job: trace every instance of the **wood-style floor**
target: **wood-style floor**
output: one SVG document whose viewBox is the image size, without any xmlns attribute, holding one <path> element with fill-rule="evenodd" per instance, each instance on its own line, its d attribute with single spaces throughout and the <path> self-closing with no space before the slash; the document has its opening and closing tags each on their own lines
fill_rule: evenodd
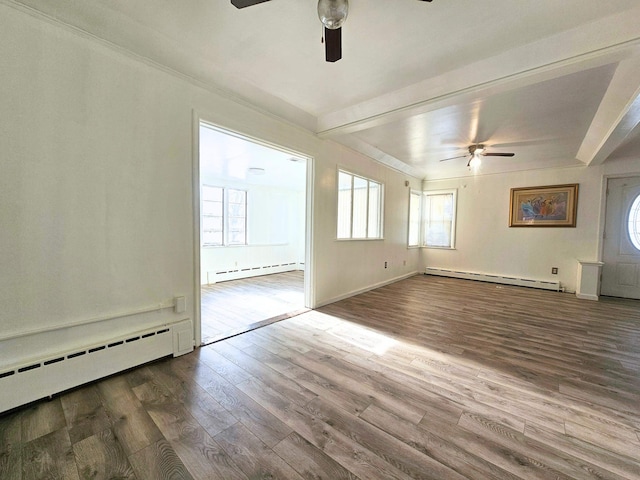
<svg viewBox="0 0 640 480">
<path fill-rule="evenodd" d="M 202 343 L 207 344 L 251 329 L 261 325 L 264 321 L 299 312 L 304 309 L 304 271 L 291 271 L 283 273 L 273 274 L 223 282 L 209 285 L 203 285 L 201 289 L 201 313 Z"/>
<path fill-rule="evenodd" d="M 160 361 L 0 417 L 0 476 L 3 480 L 43 478 L 86 479 L 363 479 L 640 479 L 640 302 L 605 298 L 598 302 L 583 301 L 568 294 L 437 277 L 417 276 L 203 348 L 188 356 Z"/>
</svg>

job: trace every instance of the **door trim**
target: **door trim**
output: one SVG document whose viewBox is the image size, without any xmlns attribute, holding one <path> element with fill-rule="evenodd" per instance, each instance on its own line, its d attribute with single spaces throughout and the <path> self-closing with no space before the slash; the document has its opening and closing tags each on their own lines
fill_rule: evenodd
<svg viewBox="0 0 640 480">
<path fill-rule="evenodd" d="M 204 123 L 227 134 L 236 136 L 243 139 L 302 158 L 306 159 L 306 173 L 305 256 L 304 283 L 304 296 L 305 308 L 315 308 L 315 262 L 313 245 L 314 185 L 315 159 L 310 155 L 242 133 L 211 121 L 194 109 L 192 117 L 192 192 L 194 268 L 194 283 L 193 287 L 194 295 L 194 337 L 196 349 L 202 345 L 201 316 L 201 281 L 200 220 L 200 124 Z"/>
<path fill-rule="evenodd" d="M 598 236 L 597 247 L 598 257 L 597 262 L 604 262 L 604 239 L 606 224 L 606 213 L 608 198 L 607 192 L 608 188 L 609 180 L 631 177 L 636 177 L 640 176 L 640 171 L 633 172 L 629 172 L 612 174 L 605 174 L 602 178 L 600 207 Z M 598 280 L 598 295 L 601 295 L 601 279 Z"/>
<path fill-rule="evenodd" d="M 613 179 L 629 177 L 635 177 L 640 176 L 640 171 L 635 172 L 631 172 L 611 174 L 607 174 L 603 175 L 601 185 L 601 195 L 598 235 L 597 248 L 598 256 L 597 261 L 602 262 L 604 257 L 604 236 L 606 224 L 607 193 L 609 179 Z"/>
</svg>

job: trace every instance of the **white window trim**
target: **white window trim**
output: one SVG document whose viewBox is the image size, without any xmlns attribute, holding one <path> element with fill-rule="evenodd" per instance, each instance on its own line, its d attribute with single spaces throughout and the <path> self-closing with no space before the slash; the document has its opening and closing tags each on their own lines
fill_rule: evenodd
<svg viewBox="0 0 640 480">
<path fill-rule="evenodd" d="M 224 190 L 224 212 L 223 210 L 225 226 L 224 246 L 246 246 L 248 243 L 248 203 L 248 199 L 249 195 L 247 190 L 239 188 L 225 187 Z M 229 197 L 227 193 L 232 190 L 244 193 L 244 201 L 245 213 L 243 218 L 244 220 L 244 243 L 229 243 L 229 236 L 231 232 L 230 224 L 229 205 Z"/>
<path fill-rule="evenodd" d="M 628 216 L 626 224 L 626 229 L 632 246 L 639 250 L 640 250 L 640 237 L 638 229 L 638 225 L 640 222 L 640 195 L 637 195 L 635 199 L 631 202 L 631 206 L 629 208 Z"/>
<path fill-rule="evenodd" d="M 421 234 L 423 238 L 421 238 L 421 248 L 425 248 L 445 250 L 455 250 L 456 241 L 457 219 L 457 210 L 458 206 L 457 197 L 457 188 L 452 189 L 447 189 L 423 191 L 422 213 L 421 218 Z M 425 205 L 427 196 L 432 195 L 441 195 L 444 194 L 453 194 L 453 203 L 451 237 L 450 246 L 431 246 L 425 244 L 426 240 L 424 237 L 424 227 L 426 210 Z"/>
<path fill-rule="evenodd" d="M 202 183 L 200 196 L 201 208 L 204 201 L 202 190 L 203 187 L 217 188 L 222 190 L 223 201 L 222 212 L 222 245 L 205 243 L 202 239 L 200 240 L 201 248 L 225 248 L 244 247 L 248 245 L 248 214 L 249 194 L 248 190 L 241 188 L 237 188 L 229 186 L 221 186 L 212 184 Z M 245 192 L 245 213 L 244 217 L 245 229 L 245 242 L 241 244 L 239 243 L 230 244 L 228 238 L 229 233 L 228 190 L 233 190 Z M 200 219 L 200 227 L 201 231 L 204 231 L 203 220 L 206 215 L 201 210 Z"/>
<path fill-rule="evenodd" d="M 201 206 L 200 221 L 200 225 L 202 234 L 201 241 L 201 248 L 216 248 L 223 247 L 224 245 L 226 233 L 225 216 L 225 199 L 224 188 L 216 185 L 206 184 L 201 184 L 200 197 Z M 205 217 L 218 217 L 215 215 L 209 215 L 204 213 L 204 205 L 208 200 L 204 198 L 204 189 L 206 188 L 218 189 L 222 190 L 222 244 L 205 243 L 204 238 L 204 221 Z"/>
<path fill-rule="evenodd" d="M 380 181 L 351 171 L 343 168 L 338 167 L 336 173 L 336 233 L 335 237 L 336 241 L 380 241 L 384 240 L 385 185 Z M 375 237 L 365 237 L 353 238 L 353 224 L 354 190 L 353 185 L 355 177 L 362 179 L 367 181 L 367 191 L 366 224 L 365 230 L 368 236 L 369 224 L 369 182 L 372 182 L 380 186 L 380 202 L 378 215 L 379 225 L 379 236 Z M 339 180 L 340 172 L 352 176 L 351 185 L 351 198 L 350 229 L 350 237 L 338 237 L 338 225 L 337 221 L 339 216 L 339 199 L 340 195 Z"/>
<path fill-rule="evenodd" d="M 409 194 L 408 216 L 407 239 L 407 248 L 409 249 L 422 248 L 422 240 L 423 220 L 422 216 L 424 192 L 417 190 L 410 189 Z M 418 197 L 418 239 L 417 244 L 410 244 L 411 222 L 411 200 L 414 195 Z"/>
</svg>

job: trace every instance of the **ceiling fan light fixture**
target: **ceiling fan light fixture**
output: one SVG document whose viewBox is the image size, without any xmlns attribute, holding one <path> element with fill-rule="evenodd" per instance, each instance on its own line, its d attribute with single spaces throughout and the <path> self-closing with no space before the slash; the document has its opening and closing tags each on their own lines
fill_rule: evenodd
<svg viewBox="0 0 640 480">
<path fill-rule="evenodd" d="M 472 155 L 482 155 L 485 150 L 485 145 L 483 144 L 476 144 L 474 145 L 470 145 L 468 148 L 469 153 Z"/>
<path fill-rule="evenodd" d="M 482 162 L 480 157 L 478 154 L 474 153 L 469 161 L 468 166 L 471 170 L 476 170 L 480 167 Z"/>
<path fill-rule="evenodd" d="M 319 0 L 317 9 L 318 11 L 318 15 L 322 23 L 327 29 L 334 30 L 340 28 L 346 19 L 348 14 L 348 0 Z"/>
</svg>

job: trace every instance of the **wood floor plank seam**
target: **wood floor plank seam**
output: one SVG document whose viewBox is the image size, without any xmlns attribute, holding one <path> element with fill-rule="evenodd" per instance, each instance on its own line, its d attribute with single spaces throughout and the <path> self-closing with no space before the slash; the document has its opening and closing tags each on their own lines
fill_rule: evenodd
<svg viewBox="0 0 640 480">
<path fill-rule="evenodd" d="M 583 475 L 595 478 L 614 478 L 611 474 L 590 463 L 581 460 L 566 454 L 549 454 L 544 445 L 519 433 L 494 423 L 487 419 L 480 416 L 465 413 L 461 418 L 460 426 L 468 431 L 479 433 L 506 448 L 512 449 L 516 454 L 520 455 L 533 465 L 550 473 L 552 478 L 578 478 Z"/>
</svg>

